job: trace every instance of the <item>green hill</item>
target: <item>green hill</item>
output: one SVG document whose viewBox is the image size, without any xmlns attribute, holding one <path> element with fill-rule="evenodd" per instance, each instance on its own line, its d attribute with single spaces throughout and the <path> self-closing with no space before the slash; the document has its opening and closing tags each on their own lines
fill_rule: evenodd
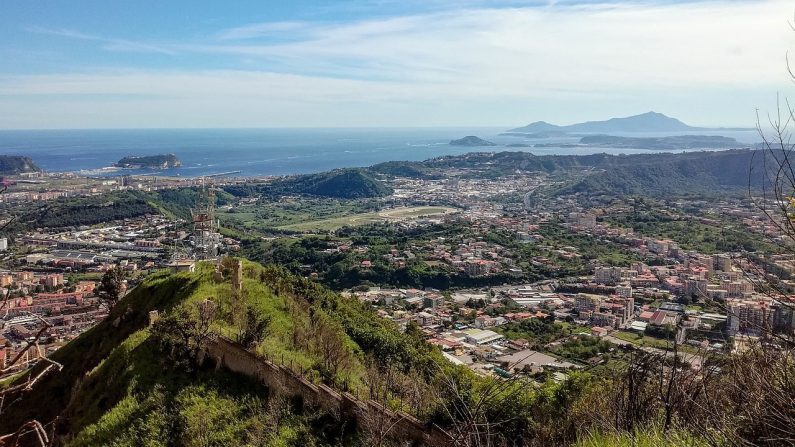
<svg viewBox="0 0 795 447">
<path fill-rule="evenodd" d="M 36 172 L 41 172 L 41 168 L 36 165 L 31 158 L 24 156 L 4 155 L 0 155 L 0 175 L 15 175 L 23 173 Z"/>
<path fill-rule="evenodd" d="M 431 173 L 438 173 L 450 169 L 467 169 L 465 176 L 479 178 L 496 178 L 517 173 L 544 173 L 568 175 L 572 180 L 568 185 L 551 190 L 542 188 L 536 194 L 553 194 L 557 195 L 584 192 L 604 194 L 632 194 L 658 196 L 663 195 L 713 194 L 747 191 L 748 187 L 759 188 L 766 177 L 761 174 L 772 166 L 770 153 L 758 150 L 736 149 L 721 151 L 696 151 L 677 153 L 658 153 L 621 155 L 597 154 L 577 156 L 569 155 L 549 155 L 539 156 L 525 152 L 475 152 L 461 155 L 440 157 L 422 162 L 421 166 Z"/>
<path fill-rule="evenodd" d="M 229 281 L 235 262 L 223 262 L 224 279 L 216 277 L 212 264 L 200 264 L 194 273 L 154 273 L 114 306 L 109 317 L 50 356 L 64 368 L 45 376 L 26 391 L 4 397 L 0 433 L 12 433 L 29 420 L 39 420 L 54 437 L 54 445 L 77 446 L 380 446 L 401 445 L 383 438 L 395 421 L 407 421 L 420 432 L 447 433 L 452 437 L 478 437 L 471 424 L 500 428 L 479 436 L 495 445 L 550 446 L 577 445 L 582 446 L 632 445 L 636 438 L 650 441 L 647 445 L 703 445 L 698 427 L 721 420 L 710 413 L 690 413 L 678 405 L 674 418 L 676 430 L 658 434 L 663 413 L 656 374 L 639 383 L 643 408 L 631 437 L 625 425 L 610 425 L 626 416 L 623 409 L 610 404 L 625 397 L 620 370 L 569 372 L 568 380 L 539 383 L 528 379 L 507 380 L 478 376 L 466 368 L 452 365 L 427 343 L 418 327 L 410 322 L 404 331 L 354 298 L 341 296 L 311 281 L 287 273 L 281 268 L 244 262 L 239 290 Z M 310 388 L 323 389 L 327 399 L 350 403 L 347 415 L 370 407 L 403 411 L 399 419 L 344 417 L 304 399 Z M 291 371 L 295 392 L 288 396 L 264 385 L 263 378 L 277 367 L 263 367 L 263 356 Z M 213 342 L 212 333 L 240 341 L 234 351 L 221 351 L 222 362 L 197 362 L 199 347 Z M 706 399 L 731 399 L 733 394 L 722 394 L 734 376 L 729 374 L 712 379 L 703 393 Z M 754 439 L 755 419 L 738 419 L 745 440 Z M 0 385 L 25 384 L 40 368 L 25 374 Z M 460 445 L 460 441 L 416 443 L 412 445 Z M 149 311 L 159 311 L 157 322 L 149 326 Z M 404 440 L 407 432 L 393 434 Z"/>
<path fill-rule="evenodd" d="M 397 177 L 416 178 L 437 178 L 441 177 L 439 174 L 435 174 L 421 162 L 399 161 L 390 161 L 371 166 L 369 169 L 372 171 Z"/>
<path fill-rule="evenodd" d="M 279 194 L 303 194 L 347 199 L 381 197 L 389 195 L 393 190 L 364 169 L 339 169 L 327 172 L 290 177 L 274 181 L 267 190 L 272 193 Z"/>
<path fill-rule="evenodd" d="M 584 192 L 617 195 L 637 195 L 660 196 L 697 194 L 712 195 L 743 192 L 747 193 L 749 186 L 753 188 L 759 187 L 764 179 L 762 172 L 765 168 L 764 161 L 765 153 L 748 151 L 722 151 L 720 152 L 703 152 L 672 155 L 668 157 L 657 157 L 647 160 L 640 158 L 633 163 L 625 163 L 607 166 L 602 170 L 560 190 L 558 194 Z"/>
<path fill-rule="evenodd" d="M 331 416 L 317 412 L 305 413 L 290 403 L 279 403 L 278 415 L 274 415 L 268 389 L 246 377 L 211 367 L 189 368 L 164 345 L 160 326 L 148 327 L 148 311 L 158 310 L 169 327 L 178 326 L 195 313 L 198 304 L 211 299 L 217 311 L 212 323 L 212 332 L 235 338 L 239 335 L 238 311 L 266 322 L 267 329 L 256 344 L 256 351 L 290 365 L 311 380 L 365 395 L 370 355 L 381 359 L 382 366 L 392 365 L 401 370 L 400 377 L 422 377 L 434 361 L 438 361 L 438 355 L 416 335 L 402 333 L 355 300 L 344 298 L 314 283 L 289 274 L 279 268 L 246 263 L 242 290 L 236 295 L 229 280 L 214 282 L 212 265 L 201 264 L 195 273 L 170 274 L 166 271 L 149 277 L 114 307 L 110 317 L 52 355 L 52 359 L 65 365 L 62 371 L 46 376 L 0 417 L 0 433 L 9 433 L 32 418 L 45 423 L 56 421 L 58 438 L 70 446 L 131 445 L 337 445 L 345 439 L 345 445 L 357 445 L 355 428 L 347 430 L 338 422 L 331 423 Z M 214 440 L 204 444 L 182 443 L 178 440 L 199 437 Z M 335 351 L 334 364 L 329 364 L 329 350 Z"/>
</svg>

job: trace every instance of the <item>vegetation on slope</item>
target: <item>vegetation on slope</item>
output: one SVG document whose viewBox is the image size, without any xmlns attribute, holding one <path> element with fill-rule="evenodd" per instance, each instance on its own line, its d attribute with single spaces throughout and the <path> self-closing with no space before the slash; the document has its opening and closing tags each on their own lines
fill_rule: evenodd
<svg viewBox="0 0 795 447">
<path fill-rule="evenodd" d="M 427 167 L 421 162 L 397 161 L 390 161 L 370 166 L 370 170 L 378 173 L 385 174 L 397 177 L 416 178 L 441 178 L 440 173 L 435 173 Z"/>
<path fill-rule="evenodd" d="M 58 228 L 92 225 L 143 216 L 149 214 L 161 214 L 171 217 L 190 218 L 190 208 L 195 207 L 201 193 L 199 188 L 180 188 L 178 189 L 166 189 L 152 192 L 134 191 L 111 192 L 97 196 L 79 197 L 41 203 L 28 203 L 18 204 L 10 213 L 18 216 L 9 229 L 16 233 L 41 227 Z M 219 190 L 216 194 L 216 205 L 228 204 L 232 198 L 231 194 Z"/>
<path fill-rule="evenodd" d="M 308 377 L 339 387 L 364 392 L 367 354 L 381 359 L 381 365 L 399 365 L 406 370 L 428 366 L 436 355 L 417 335 L 403 334 L 354 300 L 346 299 L 302 278 L 295 277 L 276 267 L 264 267 L 246 263 L 243 291 L 237 302 L 228 281 L 219 283 L 211 280 L 212 267 L 204 264 L 196 273 L 158 274 L 151 277 L 125 297 L 113 310 L 110 317 L 56 353 L 52 359 L 64 364 L 64 370 L 43 379 L 0 422 L 2 432 L 12 431 L 27 420 L 35 418 L 47 422 L 59 417 L 59 433 L 74 440 L 74 445 L 124 445 L 138 445 L 143 439 L 161 446 L 213 426 L 212 432 L 204 435 L 223 440 L 204 445 L 240 445 L 250 442 L 250 437 L 264 430 L 259 424 L 271 422 L 275 431 L 262 434 L 263 445 L 313 445 L 305 439 L 322 442 L 328 427 L 323 415 L 299 415 L 285 404 L 277 411 L 283 416 L 262 416 L 269 411 L 267 391 L 222 371 L 187 368 L 161 347 L 159 335 L 146 325 L 149 310 L 159 310 L 173 327 L 173 318 L 210 298 L 218 308 L 218 318 L 213 321 L 213 331 L 237 338 L 241 333 L 234 317 L 241 302 L 246 315 L 267 316 L 255 344 L 257 350 L 305 372 Z M 295 438 L 293 443 L 279 444 L 277 439 Z"/>
<path fill-rule="evenodd" d="M 499 426 L 490 436 L 524 446 L 570 445 L 580 439 L 583 447 L 625 442 L 627 432 L 652 445 L 668 445 L 678 439 L 698 442 L 699 433 L 708 429 L 716 440 L 732 435 L 756 440 L 783 409 L 776 400 L 779 388 L 754 388 L 758 374 L 737 383 L 737 374 L 718 375 L 704 383 L 696 376 L 676 381 L 675 399 L 698 399 L 698 405 L 666 404 L 660 399 L 659 374 L 691 374 L 687 369 L 665 367 L 668 360 L 640 351 L 629 357 L 638 368 L 615 371 L 611 376 L 571 372 L 567 381 L 532 384 L 523 380 L 506 381 L 476 376 L 470 370 L 443 362 L 439 352 L 425 343 L 419 329 L 410 323 L 404 333 L 355 299 L 343 297 L 309 280 L 289 274 L 279 267 L 245 263 L 242 293 L 234 293 L 228 281 L 214 281 L 212 265 L 201 265 L 195 273 L 155 274 L 125 297 L 106 320 L 52 355 L 65 368 L 40 380 L 21 400 L 8 404 L 0 421 L 0 432 L 9 433 L 30 419 L 56 423 L 56 434 L 69 446 L 198 445 L 373 445 L 366 427 L 342 424 L 325 413 L 308 412 L 273 395 L 260 385 L 226 371 L 184 361 L 178 335 L 190 322 L 205 321 L 213 331 L 235 338 L 252 349 L 306 372 L 306 378 L 363 395 L 380 396 L 387 405 L 408 411 L 427 422 L 469 437 L 472 423 Z M 609 347 L 599 340 L 588 338 L 559 345 L 560 354 L 581 361 Z M 773 403 L 770 410 L 756 406 L 757 418 L 741 412 L 737 417 L 720 411 L 748 400 Z M 720 362 L 722 368 L 740 374 L 761 360 L 748 357 L 733 363 Z M 146 324 L 149 310 L 161 310 L 160 320 L 151 328 Z M 204 309 L 213 309 L 212 318 L 203 320 Z M 706 387 L 700 393 L 686 387 L 690 386 Z M 252 338 L 241 336 L 256 327 Z M 705 402 L 725 402 L 715 408 Z M 662 421 L 664 436 L 656 435 Z"/>
<path fill-rule="evenodd" d="M 0 155 L 0 175 L 13 175 L 31 172 L 40 172 L 41 170 L 33 161 L 31 158 L 25 156 L 5 155 Z"/>
<path fill-rule="evenodd" d="M 362 169 L 339 169 L 327 172 L 290 177 L 277 180 L 270 184 L 266 190 L 270 194 L 280 195 L 291 194 L 301 194 L 349 199 L 375 197 L 382 197 L 392 193 L 392 189 L 376 178 L 370 173 Z"/>
</svg>

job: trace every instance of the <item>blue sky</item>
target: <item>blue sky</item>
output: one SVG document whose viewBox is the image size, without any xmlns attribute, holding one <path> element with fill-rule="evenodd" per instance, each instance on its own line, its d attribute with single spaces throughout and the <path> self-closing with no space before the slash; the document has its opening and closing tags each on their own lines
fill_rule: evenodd
<svg viewBox="0 0 795 447">
<path fill-rule="evenodd" d="M 791 87 L 784 60 L 795 36 L 788 24 L 795 12 L 792 0 L 619 1 L 477 1 L 473 0 L 269 1 L 38 0 L 0 3 L 0 128 L 274 127 L 443 126 L 515 126 L 538 120 L 566 123 L 640 113 L 654 109 L 696 125 L 753 126 L 755 109 L 773 111 L 777 94 L 786 95 Z"/>
</svg>

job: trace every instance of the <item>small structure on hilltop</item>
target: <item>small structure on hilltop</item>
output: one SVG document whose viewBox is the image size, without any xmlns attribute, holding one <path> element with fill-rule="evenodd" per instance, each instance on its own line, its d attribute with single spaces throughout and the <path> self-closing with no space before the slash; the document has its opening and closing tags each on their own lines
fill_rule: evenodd
<svg viewBox="0 0 795 447">
<path fill-rule="evenodd" d="M 238 293 L 242 292 L 243 276 L 243 264 L 241 259 L 235 259 L 233 264 L 232 279 L 231 277 L 232 282 L 233 290 Z"/>
</svg>

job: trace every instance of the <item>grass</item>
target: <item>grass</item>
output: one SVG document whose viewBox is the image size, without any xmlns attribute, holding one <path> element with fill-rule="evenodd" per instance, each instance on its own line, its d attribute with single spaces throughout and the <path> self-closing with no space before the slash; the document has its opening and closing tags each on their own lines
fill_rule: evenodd
<svg viewBox="0 0 795 447">
<path fill-rule="evenodd" d="M 590 434 L 574 443 L 574 447 L 707 447 L 707 442 L 691 433 L 679 431 L 671 431 L 665 434 L 658 430 L 649 430 L 647 431 L 639 431 L 633 435 L 625 433 L 618 434 L 614 433 L 596 433 Z"/>
<path fill-rule="evenodd" d="M 356 226 L 385 221 L 385 219 L 380 217 L 377 213 L 372 212 L 368 213 L 363 213 L 347 216 L 286 225 L 278 227 L 279 229 L 295 231 L 332 231 L 347 226 Z"/>
<path fill-rule="evenodd" d="M 639 346 L 655 348 L 665 350 L 671 350 L 674 344 L 670 341 L 626 331 L 616 331 L 610 334 L 621 340 L 629 342 Z M 701 352 L 698 348 L 684 344 L 679 344 L 678 349 L 682 352 L 694 354 L 698 354 Z"/>
<path fill-rule="evenodd" d="M 304 223 L 344 217 L 362 213 L 368 213 L 375 210 L 377 206 L 367 201 L 345 200 L 322 198 L 303 198 L 301 199 L 287 199 L 277 202 L 262 202 L 250 205 L 237 206 L 228 212 L 218 213 L 223 225 L 241 230 L 266 231 L 270 229 Z"/>
</svg>

